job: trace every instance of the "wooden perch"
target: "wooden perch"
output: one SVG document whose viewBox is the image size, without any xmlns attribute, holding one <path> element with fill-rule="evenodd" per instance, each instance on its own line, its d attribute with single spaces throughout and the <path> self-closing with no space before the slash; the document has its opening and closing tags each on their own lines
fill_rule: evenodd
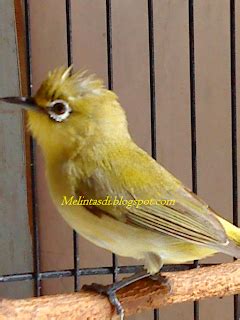
<svg viewBox="0 0 240 320">
<path fill-rule="evenodd" d="M 119 291 L 118 296 L 125 310 L 126 316 L 148 309 L 156 308 L 175 303 L 197 300 L 209 297 L 221 297 L 240 293 L 240 260 L 231 263 L 179 272 L 163 273 L 169 280 L 171 284 L 171 293 L 167 293 L 164 287 L 156 281 L 145 279 L 131 285 Z M 18 300 L 8 300 L 4 299 L 0 301 L 0 320 L 11 319 L 22 319 L 26 320 L 31 319 L 43 320 L 47 319 L 90 320 L 110 320 L 114 312 L 107 298 L 94 292 L 86 291 L 82 291 L 78 293 L 65 294 Z"/>
</svg>

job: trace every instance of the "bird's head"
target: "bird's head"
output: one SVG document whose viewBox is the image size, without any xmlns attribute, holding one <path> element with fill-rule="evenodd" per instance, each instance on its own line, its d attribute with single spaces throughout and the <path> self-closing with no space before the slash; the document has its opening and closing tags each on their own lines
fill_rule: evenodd
<svg viewBox="0 0 240 320">
<path fill-rule="evenodd" d="M 117 100 L 117 96 L 111 91 L 105 88 L 101 80 L 97 79 L 93 75 L 87 76 L 85 72 L 79 72 L 71 74 L 71 68 L 60 67 L 49 73 L 47 78 L 45 79 L 36 93 L 33 97 L 14 97 L 0 98 L 0 100 L 20 106 L 27 110 L 28 114 L 28 124 L 31 132 L 43 149 L 45 153 L 51 152 L 60 147 L 59 152 L 67 152 L 80 143 L 87 143 L 117 138 L 119 135 L 128 136 L 127 125 L 125 115 Z"/>
</svg>

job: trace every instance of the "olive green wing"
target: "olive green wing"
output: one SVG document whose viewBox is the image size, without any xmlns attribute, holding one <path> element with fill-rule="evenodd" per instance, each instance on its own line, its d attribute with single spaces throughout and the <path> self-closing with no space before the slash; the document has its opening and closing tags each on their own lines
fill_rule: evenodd
<svg viewBox="0 0 240 320">
<path fill-rule="evenodd" d="M 133 206 L 128 208 L 127 219 L 129 223 L 143 227 L 157 232 L 161 232 L 180 239 L 193 242 L 198 244 L 211 245 L 220 245 L 227 244 L 228 240 L 224 229 L 209 207 L 195 195 L 181 185 L 178 190 L 169 192 L 167 194 L 169 198 L 163 196 L 164 192 L 161 192 L 161 199 L 164 199 L 167 204 L 163 205 L 159 204 L 147 205 L 142 205 L 138 207 Z M 132 194 L 133 199 L 138 200 L 141 196 L 140 194 L 134 195 Z"/>
<path fill-rule="evenodd" d="M 131 157 L 132 161 L 125 161 L 120 157 L 110 157 L 109 163 L 105 166 L 100 166 L 94 170 L 85 182 L 77 183 L 76 196 L 83 195 L 87 198 L 102 199 L 108 197 L 111 199 L 124 199 L 133 205 L 122 204 L 113 206 L 113 204 L 106 206 L 100 205 L 96 207 L 89 207 L 90 211 L 109 215 L 126 223 L 156 232 L 160 232 L 183 240 L 206 245 L 223 245 L 229 243 L 224 229 L 209 206 L 189 190 L 179 181 L 167 171 L 142 151 L 134 152 Z M 140 200 L 151 200 L 174 200 L 174 204 L 170 202 L 166 205 L 158 204 L 136 206 L 136 203 Z"/>
</svg>

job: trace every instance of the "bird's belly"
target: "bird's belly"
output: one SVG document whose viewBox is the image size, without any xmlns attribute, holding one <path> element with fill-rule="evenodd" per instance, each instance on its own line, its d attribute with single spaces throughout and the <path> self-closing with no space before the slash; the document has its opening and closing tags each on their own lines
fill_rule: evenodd
<svg viewBox="0 0 240 320">
<path fill-rule="evenodd" d="M 121 256 L 130 257 L 137 259 L 146 259 L 149 253 L 153 254 L 160 257 L 163 263 L 181 263 L 208 256 L 214 253 L 214 250 L 201 246 L 183 241 L 164 234 L 137 227 L 131 226 L 116 220 L 106 215 L 99 216 L 95 215 L 82 206 L 72 207 L 74 206 L 62 207 L 59 208 L 60 213 L 70 226 L 86 239 L 98 246 L 108 250 Z"/>
<path fill-rule="evenodd" d="M 99 216 L 92 213 L 84 207 L 80 206 L 75 207 L 71 206 L 66 207 L 58 207 L 59 211 L 68 224 L 82 236 L 96 245 L 103 248 L 111 251 L 119 255 L 131 257 L 138 259 L 144 258 L 144 252 L 152 249 L 153 245 L 151 245 L 151 236 L 145 235 L 146 231 L 125 224 L 106 215 Z"/>
</svg>

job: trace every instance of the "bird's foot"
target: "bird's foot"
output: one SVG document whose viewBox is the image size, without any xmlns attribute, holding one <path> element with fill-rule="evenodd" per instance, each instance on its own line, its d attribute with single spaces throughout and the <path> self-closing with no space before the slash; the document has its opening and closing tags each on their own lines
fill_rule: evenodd
<svg viewBox="0 0 240 320">
<path fill-rule="evenodd" d="M 97 293 L 101 294 L 105 294 L 105 293 L 109 287 L 109 285 L 102 285 L 97 283 L 93 283 L 89 285 L 83 285 L 82 290 L 91 291 L 97 292 Z"/>
<path fill-rule="evenodd" d="M 110 302 L 114 307 L 116 310 L 116 311 L 120 318 L 120 320 L 124 320 L 124 310 L 118 298 L 117 299 L 116 291 L 117 291 L 113 286 L 109 285 L 105 286 L 100 284 L 94 283 L 90 285 L 85 285 L 81 288 L 84 290 L 93 291 L 103 295 L 107 296 Z"/>
<path fill-rule="evenodd" d="M 158 272 L 158 273 L 151 275 L 150 274 L 150 278 L 151 280 L 159 282 L 159 284 L 163 285 L 166 288 L 167 292 L 167 293 L 171 293 L 171 284 L 168 278 L 167 277 L 162 275 L 161 272 Z"/>
<path fill-rule="evenodd" d="M 144 270 L 131 276 L 114 283 L 111 285 L 106 286 L 94 283 L 91 285 L 83 286 L 83 289 L 97 292 L 104 295 L 108 297 L 110 302 L 115 308 L 117 312 L 117 313 L 120 317 L 120 320 L 124 320 L 124 310 L 116 294 L 117 291 L 133 283 L 138 280 L 149 277 L 149 274 L 145 271 Z M 166 294 L 170 292 L 171 288 L 170 283 L 167 278 L 163 276 L 159 273 L 155 274 L 156 275 L 150 276 L 152 280 L 157 281 L 166 289 Z"/>
</svg>

